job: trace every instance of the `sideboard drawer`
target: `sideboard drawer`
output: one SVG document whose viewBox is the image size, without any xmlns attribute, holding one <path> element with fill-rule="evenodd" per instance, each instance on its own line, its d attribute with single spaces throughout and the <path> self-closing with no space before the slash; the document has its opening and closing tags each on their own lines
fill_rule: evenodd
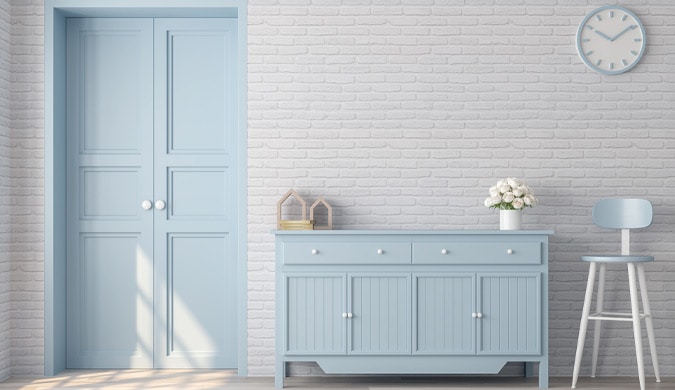
<svg viewBox="0 0 675 390">
<path fill-rule="evenodd" d="M 542 242 L 424 242 L 413 242 L 413 263 L 420 264 L 542 264 Z"/>
<path fill-rule="evenodd" d="M 350 241 L 342 242 L 317 240 L 310 242 L 284 242 L 284 264 L 411 264 L 411 242 L 392 242 L 382 241 L 356 242 Z"/>
</svg>

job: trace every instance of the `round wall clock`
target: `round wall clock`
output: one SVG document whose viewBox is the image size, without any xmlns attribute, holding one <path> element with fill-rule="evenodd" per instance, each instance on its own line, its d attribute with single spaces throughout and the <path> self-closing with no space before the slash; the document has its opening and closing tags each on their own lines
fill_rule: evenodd
<svg viewBox="0 0 675 390">
<path fill-rule="evenodd" d="M 644 53 L 646 46 L 646 36 L 644 27 L 637 16 L 628 9 L 618 6 L 609 5 L 601 7 L 590 12 L 581 23 L 578 29 L 576 37 L 576 46 L 579 56 L 588 67 L 600 73 L 611 75 L 626 72 L 635 66 L 640 60 Z"/>
</svg>

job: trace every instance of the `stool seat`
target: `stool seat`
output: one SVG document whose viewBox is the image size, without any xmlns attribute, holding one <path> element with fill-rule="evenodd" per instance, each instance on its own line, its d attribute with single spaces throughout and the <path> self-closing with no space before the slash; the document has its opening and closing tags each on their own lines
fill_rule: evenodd
<svg viewBox="0 0 675 390">
<path fill-rule="evenodd" d="M 581 260 L 587 262 L 595 262 L 618 263 L 636 263 L 649 262 L 654 261 L 654 256 L 645 256 L 623 255 L 585 255 L 581 256 Z"/>
</svg>

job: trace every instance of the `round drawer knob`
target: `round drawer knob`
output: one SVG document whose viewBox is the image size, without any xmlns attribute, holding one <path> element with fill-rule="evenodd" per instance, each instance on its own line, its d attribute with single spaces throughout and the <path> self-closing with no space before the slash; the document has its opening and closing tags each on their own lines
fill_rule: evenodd
<svg viewBox="0 0 675 390">
<path fill-rule="evenodd" d="M 312 255 L 314 255 L 318 254 L 318 250 L 316 249 L 312 249 L 311 252 Z"/>
<path fill-rule="evenodd" d="M 445 255 L 448 254 L 448 250 L 446 249 L 442 249 L 441 252 L 441 254 Z"/>
<path fill-rule="evenodd" d="M 381 255 L 385 252 L 381 249 L 377 249 L 377 254 L 379 255 Z"/>
<path fill-rule="evenodd" d="M 471 314 L 472 318 L 477 318 L 477 313 L 474 312 Z"/>
<path fill-rule="evenodd" d="M 477 313 L 477 318 L 483 318 L 483 313 Z"/>
<path fill-rule="evenodd" d="M 345 312 L 343 312 L 342 315 L 343 318 L 347 318 L 348 316 L 349 315 Z"/>
<path fill-rule="evenodd" d="M 141 204 L 142 209 L 146 210 L 150 210 L 151 209 L 153 204 L 152 203 L 150 200 L 143 200 Z"/>
<path fill-rule="evenodd" d="M 513 255 L 513 250 L 511 249 L 507 249 L 507 254 L 511 255 L 512 253 Z"/>
<path fill-rule="evenodd" d="M 353 313 L 349 312 L 351 313 L 347 313 L 347 318 L 353 318 Z"/>
</svg>

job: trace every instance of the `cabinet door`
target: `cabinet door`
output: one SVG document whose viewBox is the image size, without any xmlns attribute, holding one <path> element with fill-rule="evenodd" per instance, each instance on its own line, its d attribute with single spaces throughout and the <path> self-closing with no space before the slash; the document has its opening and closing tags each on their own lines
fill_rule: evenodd
<svg viewBox="0 0 675 390">
<path fill-rule="evenodd" d="M 341 315 L 346 312 L 345 295 L 346 280 L 344 274 L 332 275 L 314 275 L 310 276 L 298 275 L 289 275 L 286 279 L 286 321 L 287 342 L 285 346 L 286 354 L 307 354 L 344 355 L 346 351 L 346 331 L 345 324 L 347 320 Z"/>
<path fill-rule="evenodd" d="M 478 323 L 480 339 L 479 338 L 478 354 L 539 354 L 541 350 L 541 278 L 539 273 L 513 275 L 479 274 L 479 305 L 478 309 L 482 316 Z"/>
<path fill-rule="evenodd" d="M 415 291 L 414 296 L 415 306 L 414 325 L 415 335 L 414 354 L 475 354 L 475 319 L 471 317 L 475 310 L 475 274 L 435 274 L 433 275 L 416 275 L 415 280 Z"/>
<path fill-rule="evenodd" d="M 350 275 L 349 281 L 350 311 L 352 316 L 349 320 L 350 337 L 349 354 L 410 354 L 411 350 L 411 281 L 410 274 L 392 274 L 387 276 L 377 275 Z"/>
</svg>

